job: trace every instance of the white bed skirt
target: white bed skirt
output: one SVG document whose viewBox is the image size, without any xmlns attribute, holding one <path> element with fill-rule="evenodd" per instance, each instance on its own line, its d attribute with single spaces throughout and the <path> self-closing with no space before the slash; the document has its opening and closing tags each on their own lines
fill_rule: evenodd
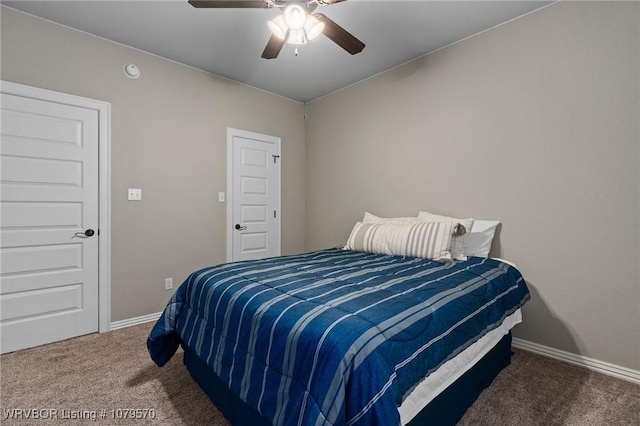
<svg viewBox="0 0 640 426">
<path fill-rule="evenodd" d="M 496 345 L 514 326 L 522 321 L 521 309 L 519 309 L 507 317 L 499 327 L 491 331 L 453 358 L 445 363 L 416 386 L 406 398 L 398 409 L 400 414 L 401 424 L 404 425 L 411 421 L 418 413 L 438 395 L 470 369 Z"/>
</svg>

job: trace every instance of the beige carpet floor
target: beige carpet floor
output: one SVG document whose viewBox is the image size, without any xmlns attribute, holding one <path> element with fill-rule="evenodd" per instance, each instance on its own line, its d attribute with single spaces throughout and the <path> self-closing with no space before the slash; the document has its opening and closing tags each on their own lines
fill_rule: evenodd
<svg viewBox="0 0 640 426">
<path fill-rule="evenodd" d="M 225 419 L 190 377 L 182 363 L 181 351 L 163 368 L 156 367 L 146 352 L 146 336 L 152 324 L 144 324 L 99 335 L 95 334 L 0 356 L 0 425 L 89 424 L 112 425 L 229 425 Z M 460 425 L 640 425 L 640 386 L 575 366 L 523 351 L 516 351 L 512 364 L 503 371 L 461 419 Z M 122 418 L 130 415 L 147 418 Z M 9 418 L 20 414 L 22 419 Z"/>
</svg>

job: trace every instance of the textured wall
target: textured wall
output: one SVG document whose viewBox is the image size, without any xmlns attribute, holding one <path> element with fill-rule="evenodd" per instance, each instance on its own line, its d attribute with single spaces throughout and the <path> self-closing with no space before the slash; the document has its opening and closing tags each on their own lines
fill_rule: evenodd
<svg viewBox="0 0 640 426">
<path fill-rule="evenodd" d="M 421 209 L 459 216 L 503 221 L 494 253 L 517 263 L 531 287 L 533 299 L 524 310 L 525 322 L 516 328 L 515 337 L 639 370 L 640 366 L 640 176 L 639 43 L 640 2 L 560 2 L 311 103 L 307 125 L 307 248 L 314 249 L 344 243 L 354 223 L 367 211 L 383 216 L 414 215 Z"/>
</svg>

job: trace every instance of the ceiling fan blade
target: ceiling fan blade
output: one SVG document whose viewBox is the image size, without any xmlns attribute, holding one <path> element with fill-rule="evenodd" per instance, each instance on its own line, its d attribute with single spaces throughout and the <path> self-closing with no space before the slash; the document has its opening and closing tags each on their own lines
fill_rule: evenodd
<svg viewBox="0 0 640 426">
<path fill-rule="evenodd" d="M 324 24 L 324 28 L 323 33 L 330 39 L 352 55 L 354 55 L 364 50 L 365 44 L 359 40 L 343 28 L 327 17 L 324 14 L 318 13 L 313 15 Z"/>
<path fill-rule="evenodd" d="M 261 56 L 262 58 L 267 59 L 276 59 L 285 43 L 286 39 L 281 39 L 274 35 L 272 35 L 267 44 Z"/>
<path fill-rule="evenodd" d="M 346 0 L 316 0 L 317 3 L 323 5 L 328 5 L 344 1 Z"/>
<path fill-rule="evenodd" d="M 193 7 L 200 8 L 266 8 L 270 7 L 269 2 L 265 1 L 255 0 L 209 0 L 190 0 L 188 1 Z"/>
</svg>

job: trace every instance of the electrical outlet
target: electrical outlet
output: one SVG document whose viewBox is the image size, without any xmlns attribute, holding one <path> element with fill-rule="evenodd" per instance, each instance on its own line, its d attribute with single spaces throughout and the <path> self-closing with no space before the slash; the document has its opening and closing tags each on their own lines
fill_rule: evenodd
<svg viewBox="0 0 640 426">
<path fill-rule="evenodd" d="M 136 188 L 128 188 L 127 196 L 129 201 L 141 201 L 142 199 L 142 189 Z"/>
<path fill-rule="evenodd" d="M 165 290 L 169 290 L 173 288 L 173 278 L 166 278 L 165 281 Z"/>
</svg>

